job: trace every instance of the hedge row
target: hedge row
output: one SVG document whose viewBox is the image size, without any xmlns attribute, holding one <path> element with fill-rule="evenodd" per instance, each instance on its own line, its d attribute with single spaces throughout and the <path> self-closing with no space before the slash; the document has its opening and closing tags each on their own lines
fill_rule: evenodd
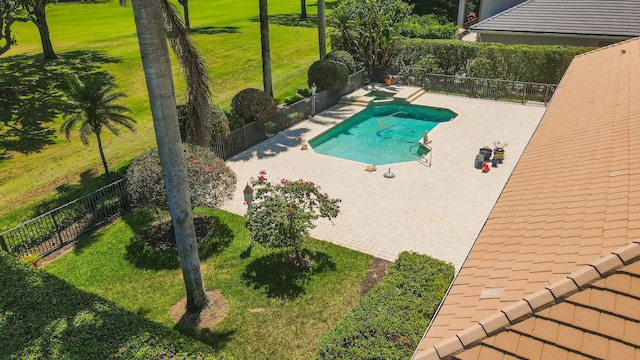
<svg viewBox="0 0 640 360">
<path fill-rule="evenodd" d="M 215 359 L 214 349 L 154 322 L 142 318 L 96 295 L 82 291 L 50 274 L 32 267 L 5 253 L 0 252 L 0 288 L 3 294 L 0 299 L 0 359 L 196 359 Z"/>
<path fill-rule="evenodd" d="M 321 340 L 317 356 L 321 359 L 409 359 L 413 353 L 454 276 L 454 269 L 452 265 L 420 254 L 403 252 L 391 267 L 389 272 L 377 286 L 363 298 L 357 306 Z"/>
<path fill-rule="evenodd" d="M 595 49 L 590 47 L 550 45 L 507 45 L 495 43 L 481 43 L 451 40 L 402 39 L 400 42 L 391 62 L 391 72 L 397 74 L 406 74 L 409 68 L 422 68 L 432 73 L 451 75 L 467 75 L 473 77 L 554 84 L 559 82 L 574 56 Z"/>
</svg>

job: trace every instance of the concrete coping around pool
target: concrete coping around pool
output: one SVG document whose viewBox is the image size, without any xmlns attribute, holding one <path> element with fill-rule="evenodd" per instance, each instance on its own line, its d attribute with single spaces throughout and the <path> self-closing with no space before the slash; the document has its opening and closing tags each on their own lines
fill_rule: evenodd
<svg viewBox="0 0 640 360">
<path fill-rule="evenodd" d="M 393 85 L 387 86 L 380 83 L 371 83 L 341 98 L 340 103 L 358 106 L 366 107 L 372 102 L 387 102 L 394 101 L 394 99 L 402 99 L 410 103 L 422 96 L 427 91 L 421 88 L 405 86 L 397 86 Z M 377 91 L 393 94 L 388 100 L 377 100 L 372 96 L 368 96 L 369 93 Z"/>
</svg>

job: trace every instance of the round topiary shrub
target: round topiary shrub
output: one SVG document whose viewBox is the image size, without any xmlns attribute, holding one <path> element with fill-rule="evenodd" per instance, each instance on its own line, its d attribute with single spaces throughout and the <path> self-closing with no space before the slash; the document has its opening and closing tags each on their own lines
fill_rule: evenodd
<svg viewBox="0 0 640 360">
<path fill-rule="evenodd" d="M 215 208 L 220 206 L 226 199 L 231 199 L 236 183 L 236 175 L 224 162 L 208 149 L 193 145 L 183 144 L 191 203 L 192 207 L 203 206 Z M 165 190 L 159 155 L 157 149 L 152 149 L 141 154 L 132 161 L 127 170 L 127 190 L 130 195 L 135 206 L 146 207 L 156 209 L 168 209 L 168 201 Z"/>
<path fill-rule="evenodd" d="M 277 106 L 273 98 L 261 90 L 254 88 L 249 88 L 242 90 L 233 97 L 231 103 L 231 111 L 245 120 L 245 124 L 256 121 L 265 122 L 271 121 L 277 115 Z"/>
<path fill-rule="evenodd" d="M 346 51 L 342 50 L 335 50 L 326 54 L 323 59 L 335 61 L 344 64 L 348 68 L 349 74 L 355 73 L 358 69 L 355 61 L 352 55 Z"/>
<path fill-rule="evenodd" d="M 229 122 L 226 113 L 221 108 L 216 105 L 212 105 L 211 108 L 211 141 L 219 140 L 222 139 L 229 134 L 230 130 Z M 181 137 L 184 142 L 186 138 L 186 123 L 188 120 L 188 110 L 187 105 L 182 104 L 177 106 L 179 124 Z"/>
<path fill-rule="evenodd" d="M 308 70 L 308 84 L 310 88 L 314 82 L 316 84 L 318 91 L 329 90 L 336 90 L 345 86 L 348 81 L 349 71 L 346 65 L 332 60 L 321 59 L 313 63 Z"/>
</svg>

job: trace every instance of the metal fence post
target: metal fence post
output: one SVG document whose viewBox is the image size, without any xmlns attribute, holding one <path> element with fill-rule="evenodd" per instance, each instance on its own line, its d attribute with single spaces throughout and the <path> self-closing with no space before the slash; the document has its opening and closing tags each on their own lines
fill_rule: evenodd
<svg viewBox="0 0 640 360">
<path fill-rule="evenodd" d="M 62 245 L 63 243 L 61 235 L 61 231 L 60 227 L 57 222 L 55 216 L 55 215 L 52 211 L 51 215 L 57 235 L 59 240 L 59 244 Z"/>
<path fill-rule="evenodd" d="M 0 234 L 0 248 L 4 251 L 8 253 L 9 253 L 9 251 L 5 241 L 4 236 Z"/>
</svg>

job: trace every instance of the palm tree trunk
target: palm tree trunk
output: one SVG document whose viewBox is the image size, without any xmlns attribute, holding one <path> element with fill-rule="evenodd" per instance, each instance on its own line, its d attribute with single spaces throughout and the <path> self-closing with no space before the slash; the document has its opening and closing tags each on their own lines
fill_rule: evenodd
<svg viewBox="0 0 640 360">
<path fill-rule="evenodd" d="M 326 54 L 326 11 L 325 0 L 317 0 L 318 10 L 318 29 L 319 51 L 319 55 L 321 60 Z"/>
<path fill-rule="evenodd" d="M 270 51 L 269 34 L 268 11 L 268 0 L 259 0 L 259 8 L 260 30 L 261 39 L 262 57 L 263 82 L 264 92 L 273 97 L 273 86 L 271 72 Z"/>
<path fill-rule="evenodd" d="M 305 19 L 309 16 L 307 16 L 306 5 L 306 0 L 301 0 L 301 19 Z"/>
<path fill-rule="evenodd" d="M 34 13 L 35 20 L 34 22 L 38 29 L 41 41 L 42 48 L 43 50 L 44 60 L 51 60 L 57 58 L 52 46 L 48 25 L 46 18 L 46 12 L 45 10 L 47 2 L 43 0 L 35 1 L 35 5 L 33 9 Z"/>
<path fill-rule="evenodd" d="M 172 219 L 187 296 L 187 312 L 199 312 L 210 305 L 204 289 L 193 222 L 184 157 L 179 132 L 171 66 L 162 14 L 156 0 L 132 0 L 134 14 L 143 66 L 148 90 L 158 149 Z"/>
<path fill-rule="evenodd" d="M 96 137 L 103 166 L 107 177 L 109 176 L 109 171 L 108 166 L 105 155 L 103 149 L 100 132 L 98 131 L 99 132 L 95 132 Z"/>
</svg>

